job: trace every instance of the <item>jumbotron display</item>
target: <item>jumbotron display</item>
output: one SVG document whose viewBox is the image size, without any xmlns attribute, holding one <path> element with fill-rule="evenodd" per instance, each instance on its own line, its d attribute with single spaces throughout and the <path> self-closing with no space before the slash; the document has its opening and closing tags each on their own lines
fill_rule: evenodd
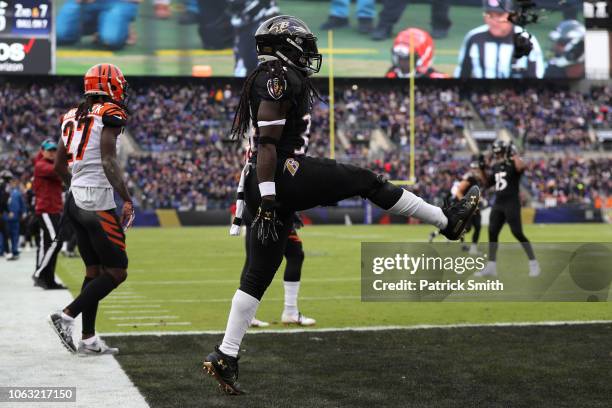
<svg viewBox="0 0 612 408">
<path fill-rule="evenodd" d="M 53 47 L 54 41 L 52 27 L 52 2 L 48 0 L 30 0 L 6 1 L 0 0 L 0 73 L 31 74 L 53 74 Z"/>
<path fill-rule="evenodd" d="M 352 5 L 350 1 L 282 0 L 151 0 L 57 0 L 56 4 L 57 74 L 77 74 L 101 59 L 122 66 L 126 75 L 234 76 L 243 77 L 258 64 L 252 37 L 260 23 L 271 16 L 281 14 L 300 15 L 319 39 L 318 44 L 326 62 L 318 75 L 325 76 L 404 78 L 415 72 L 416 77 L 437 78 L 556 78 L 584 78 L 585 32 L 582 1 L 540 0 L 533 11 L 540 17 L 538 22 L 523 29 L 512 16 L 520 12 L 523 3 L 515 0 L 431 0 L 418 2 L 365 0 Z M 517 39 L 530 35 L 532 50 L 525 56 L 517 58 Z M 415 58 L 410 66 L 411 48 Z"/>
</svg>

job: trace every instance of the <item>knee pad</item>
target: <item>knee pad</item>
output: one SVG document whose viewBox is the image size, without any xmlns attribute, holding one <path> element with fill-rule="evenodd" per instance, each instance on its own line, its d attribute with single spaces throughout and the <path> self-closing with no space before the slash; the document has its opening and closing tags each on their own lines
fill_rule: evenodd
<svg viewBox="0 0 612 408">
<path fill-rule="evenodd" d="M 249 269 L 241 281 L 239 289 L 244 292 L 254 297 L 260 301 L 267 288 L 270 284 L 274 275 L 272 274 L 271 278 L 266 278 L 264 273 L 259 273 L 253 269 Z"/>
</svg>

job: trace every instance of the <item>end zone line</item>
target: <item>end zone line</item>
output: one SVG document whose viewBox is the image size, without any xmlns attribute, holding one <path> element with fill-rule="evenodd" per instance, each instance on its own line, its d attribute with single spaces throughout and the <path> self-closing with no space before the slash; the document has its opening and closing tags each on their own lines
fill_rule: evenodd
<svg viewBox="0 0 612 408">
<path fill-rule="evenodd" d="M 439 329 L 470 328 L 505 327 L 555 326 L 574 325 L 605 324 L 612 324 L 612 320 L 592 320 L 588 321 L 547 321 L 525 322 L 477 323 L 430 325 L 432 324 L 410 325 L 403 326 L 397 325 L 330 328 L 306 328 L 284 329 L 250 329 L 247 334 L 285 334 L 298 333 L 347 332 L 363 332 L 393 330 L 416 330 Z M 224 334 L 224 330 L 206 330 L 202 331 L 151 331 L 116 333 L 99 333 L 103 337 L 138 336 L 193 335 L 217 335 Z"/>
</svg>

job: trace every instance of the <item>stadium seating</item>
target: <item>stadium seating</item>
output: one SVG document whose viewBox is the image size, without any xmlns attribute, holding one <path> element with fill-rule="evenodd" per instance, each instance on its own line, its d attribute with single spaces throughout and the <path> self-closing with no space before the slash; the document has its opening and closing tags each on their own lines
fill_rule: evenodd
<svg viewBox="0 0 612 408">
<path fill-rule="evenodd" d="M 227 139 L 239 93 L 237 84 L 221 82 L 169 82 L 138 80 L 133 88 L 130 104 L 131 115 L 128 131 L 139 148 L 127 159 L 126 170 L 130 186 L 142 208 L 214 209 L 227 207 L 232 203 L 246 148 L 242 144 Z M 594 87 L 588 94 L 548 88 L 502 89 L 497 91 L 469 90 L 457 87 L 425 85 L 417 89 L 415 132 L 416 140 L 416 185 L 410 187 L 429 201 L 439 202 L 455 180 L 467 171 L 469 154 L 462 132 L 478 119 L 488 128 L 507 128 L 528 151 L 556 151 L 593 148 L 588 128 L 605 128 L 612 121 L 610 102 L 612 87 Z M 399 87 L 383 90 L 362 84 L 338 86 L 336 94 L 335 114 L 337 159 L 368 167 L 394 180 L 409 179 L 409 107 L 407 89 Z M 27 181 L 31 176 L 29 156 L 45 138 L 57 136 L 60 115 L 79 100 L 79 82 L 73 78 L 37 85 L 26 80 L 0 84 L 0 96 L 4 102 L 0 107 L 0 148 L 7 153 L 2 165 Z M 576 154 L 557 158 L 543 156 L 530 161 L 525 186 L 532 199 L 540 205 L 556 205 L 571 202 L 593 202 L 597 195 L 610 195 L 610 177 L 597 177 L 610 168 L 610 159 L 581 160 Z M 313 110 L 309 154 L 317 156 L 329 156 L 329 112 L 327 103 L 317 101 Z M 384 142 L 385 146 L 374 142 L 374 135 Z"/>
</svg>

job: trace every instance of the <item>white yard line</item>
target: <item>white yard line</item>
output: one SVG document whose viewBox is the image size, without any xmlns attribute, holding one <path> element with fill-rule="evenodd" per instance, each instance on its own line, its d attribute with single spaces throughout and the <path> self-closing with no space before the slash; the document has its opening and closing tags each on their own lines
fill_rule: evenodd
<svg viewBox="0 0 612 408">
<path fill-rule="evenodd" d="M 61 406 L 108 408 L 126 407 L 135 408 L 146 408 L 148 404 L 114 358 L 110 356 L 80 358 L 67 352 L 61 344 L 59 339 L 49 326 L 46 320 L 48 314 L 61 308 L 71 302 L 72 298 L 69 292 L 64 290 L 45 291 L 33 286 L 30 277 L 34 270 L 35 254 L 25 252 L 18 261 L 10 262 L 0 259 L 0 337 L 0 386 L 39 386 L 43 387 L 56 386 L 76 387 L 76 402 Z M 81 318 L 78 318 L 75 333 L 80 333 Z M 19 406 L 25 408 L 33 405 L 20 402 Z"/>
<path fill-rule="evenodd" d="M 154 309 L 144 309 L 140 310 L 113 310 L 103 311 L 104 314 L 119 314 L 138 313 L 165 313 L 170 312 L 170 310 Z"/>
<path fill-rule="evenodd" d="M 133 316 L 132 315 L 128 316 L 110 317 L 109 320 L 128 320 L 132 319 L 134 320 L 138 320 L 145 319 L 143 320 L 160 319 L 176 319 L 180 317 L 178 316 L 169 315 L 157 316 Z"/>
<path fill-rule="evenodd" d="M 102 302 L 102 303 L 98 308 L 98 310 L 113 309 L 123 309 L 133 307 L 149 308 L 150 307 L 161 307 L 161 305 L 113 305 L 109 305 L 105 303 L 107 302 Z"/>
<path fill-rule="evenodd" d="M 248 334 L 280 334 L 303 333 L 340 332 L 363 332 L 393 330 L 416 330 L 439 329 L 472 328 L 501 327 L 520 327 L 543 326 L 583 325 L 594 324 L 612 324 L 612 320 L 592 320 L 590 321 L 553 321 L 519 322 L 485 323 L 475 324 L 477 323 L 431 325 L 427 324 L 407 326 L 394 325 L 386 326 L 343 327 L 339 328 L 305 328 L 283 329 L 251 329 Z M 138 336 L 191 335 L 215 335 L 224 334 L 224 330 L 207 330 L 203 331 L 159 331 L 112 333 L 101 334 L 105 337 Z"/>
<path fill-rule="evenodd" d="M 233 284 L 237 285 L 239 282 L 235 279 L 205 279 L 201 280 L 178 280 L 144 281 L 140 280 L 131 282 L 131 285 L 137 286 L 146 285 L 181 285 L 214 284 Z M 301 281 L 304 283 L 315 283 L 319 282 L 323 283 L 340 282 L 361 281 L 361 277 L 349 277 L 345 278 L 310 278 L 312 279 L 305 278 Z M 194 269 L 194 271 L 199 271 L 199 269 Z"/>
<path fill-rule="evenodd" d="M 128 323 L 119 323 L 115 325 L 118 326 L 123 327 L 128 326 L 126 327 L 133 326 L 188 326 L 193 324 L 190 322 L 166 322 L 162 323 L 158 322 L 151 322 L 147 323 L 141 322 L 132 322 Z"/>
</svg>

